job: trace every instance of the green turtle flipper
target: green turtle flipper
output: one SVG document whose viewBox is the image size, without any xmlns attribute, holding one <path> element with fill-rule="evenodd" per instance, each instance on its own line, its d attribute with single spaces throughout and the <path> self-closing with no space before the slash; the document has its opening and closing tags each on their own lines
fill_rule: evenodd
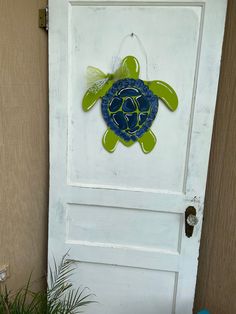
<svg viewBox="0 0 236 314">
<path fill-rule="evenodd" d="M 104 84 L 100 84 L 102 85 L 96 84 L 95 84 L 91 87 L 88 89 L 83 98 L 82 103 L 82 107 L 84 111 L 88 111 L 93 107 L 100 97 L 103 97 L 112 85 L 113 83 L 113 81 L 109 80 Z"/>
<path fill-rule="evenodd" d="M 143 152 L 147 154 L 148 153 L 152 151 L 156 144 L 156 141 L 157 143 L 156 137 L 153 132 L 149 129 L 142 137 L 138 139 L 138 141 L 140 144 Z"/>
<path fill-rule="evenodd" d="M 134 57 L 132 56 L 128 56 L 123 59 L 121 64 L 117 71 L 114 73 L 114 77 L 117 79 L 122 79 L 126 78 L 139 79 L 140 67 L 138 60 Z"/>
<path fill-rule="evenodd" d="M 104 135 L 102 141 L 104 147 L 107 151 L 111 153 L 114 152 L 117 146 L 119 139 L 117 135 L 111 130 L 109 129 L 108 128 Z"/>
<path fill-rule="evenodd" d="M 166 105 L 171 111 L 175 111 L 177 109 L 178 105 L 178 98 L 176 93 L 172 87 L 166 83 L 162 81 L 152 81 L 150 82 L 149 83 L 149 87 L 152 92 L 161 99 L 163 100 L 163 101 Z"/>
</svg>

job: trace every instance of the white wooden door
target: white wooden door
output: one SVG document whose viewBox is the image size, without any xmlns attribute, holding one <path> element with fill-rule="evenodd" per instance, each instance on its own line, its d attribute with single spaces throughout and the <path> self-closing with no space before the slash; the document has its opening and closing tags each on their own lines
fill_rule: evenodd
<svg viewBox="0 0 236 314">
<path fill-rule="evenodd" d="M 53 254 L 59 259 L 70 248 L 70 258 L 80 261 L 75 281 L 77 285 L 88 286 L 97 296 L 98 303 L 87 308 L 86 314 L 190 314 L 192 310 L 197 270 L 208 162 L 217 90 L 226 6 L 226 0 L 185 1 L 139 1 L 49 0 L 49 54 L 50 88 L 50 207 L 49 230 L 49 257 Z M 82 109 L 82 99 L 86 89 L 86 68 L 92 64 L 107 73 L 111 73 L 118 54 L 121 58 L 132 54 L 139 59 L 141 68 L 140 78 L 146 79 L 148 65 L 148 78 L 167 81 L 176 90 L 179 100 L 179 108 L 172 114 L 160 100 L 158 115 L 151 128 L 157 137 L 157 145 L 151 153 L 143 154 L 138 143 L 129 148 L 119 143 L 114 153 L 109 153 L 102 147 L 102 137 L 107 127 L 102 117 L 100 102 L 87 114 Z M 199 221 L 190 239 L 185 234 L 185 211 L 188 206 L 195 206 Z M 141 41 L 137 44 L 137 40 L 124 40 L 130 33 L 135 33 Z"/>
</svg>

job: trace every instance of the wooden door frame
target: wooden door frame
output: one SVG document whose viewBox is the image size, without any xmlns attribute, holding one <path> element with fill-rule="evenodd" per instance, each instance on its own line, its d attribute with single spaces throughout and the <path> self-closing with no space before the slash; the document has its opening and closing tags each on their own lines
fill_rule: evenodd
<svg viewBox="0 0 236 314">
<path fill-rule="evenodd" d="M 228 6 L 222 59 L 221 70 L 217 101 L 212 142 L 205 202 L 205 208 L 203 228 L 201 241 L 198 276 L 195 298 L 195 307 L 196 311 L 201 308 L 208 308 L 212 314 L 230 314 L 236 313 L 236 230 L 235 224 L 236 206 L 236 64 L 235 60 L 236 52 L 236 0 L 228 0 Z"/>
</svg>

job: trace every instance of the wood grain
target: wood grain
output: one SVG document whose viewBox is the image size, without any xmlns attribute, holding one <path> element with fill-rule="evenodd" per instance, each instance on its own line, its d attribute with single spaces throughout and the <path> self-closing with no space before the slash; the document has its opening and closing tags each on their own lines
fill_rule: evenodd
<svg viewBox="0 0 236 314">
<path fill-rule="evenodd" d="M 201 243 L 198 278 L 196 292 L 195 307 L 196 311 L 201 308 L 206 307 L 211 311 L 211 314 L 227 314 L 236 313 L 236 229 L 235 225 L 236 203 L 236 124 L 236 64 L 235 60 L 236 52 L 236 1 L 229 0 L 222 60 L 221 75 L 220 79 L 216 111 L 208 177 L 205 210 L 205 216 Z"/>
<path fill-rule="evenodd" d="M 0 95 L 0 167 L 1 171 L 0 182 L 0 264 L 7 263 L 10 267 L 10 276 L 8 283 L 10 288 L 18 288 L 27 282 L 29 275 L 33 270 L 33 280 L 41 278 L 45 274 L 46 266 L 47 234 L 48 172 L 48 99 L 47 76 L 47 33 L 38 28 L 38 9 L 46 4 L 46 0 L 23 0 L 19 1 L 13 0 L 0 0 L 0 7 Z"/>
</svg>

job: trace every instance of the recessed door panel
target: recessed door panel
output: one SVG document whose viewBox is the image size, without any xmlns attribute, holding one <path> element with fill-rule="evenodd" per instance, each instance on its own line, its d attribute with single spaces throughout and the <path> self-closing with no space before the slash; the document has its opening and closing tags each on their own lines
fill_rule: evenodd
<svg viewBox="0 0 236 314">
<path fill-rule="evenodd" d="M 200 44 L 202 38 L 201 23 L 203 8 L 199 6 L 160 5 L 160 3 L 146 4 L 137 3 L 118 6 L 112 3 L 99 5 L 91 3 L 87 6 L 78 4 L 70 7 L 69 42 L 69 91 L 70 95 L 69 112 L 68 180 L 71 185 L 78 185 L 109 186 L 115 188 L 166 190 L 176 192 L 182 192 L 184 183 L 186 166 L 186 159 L 189 149 L 188 135 L 192 125 L 191 113 L 194 103 L 195 81 L 198 70 L 198 63 Z M 140 79 L 159 79 L 167 82 L 175 88 L 179 97 L 180 107 L 175 113 L 171 113 L 160 100 L 158 116 L 151 128 L 157 137 L 157 144 L 152 154 L 147 156 L 141 153 L 138 142 L 127 150 L 123 145 L 118 145 L 116 153 L 109 155 L 101 145 L 102 137 L 107 128 L 101 114 L 101 104 L 99 103 L 91 111 L 89 115 L 85 115 L 81 108 L 82 97 L 86 90 L 86 66 L 92 65 L 100 68 L 106 72 L 112 72 L 117 58 L 124 58 L 127 54 L 136 56 L 140 62 L 141 68 Z M 144 51 L 135 37 L 123 39 L 134 31 L 143 45 Z"/>
</svg>

